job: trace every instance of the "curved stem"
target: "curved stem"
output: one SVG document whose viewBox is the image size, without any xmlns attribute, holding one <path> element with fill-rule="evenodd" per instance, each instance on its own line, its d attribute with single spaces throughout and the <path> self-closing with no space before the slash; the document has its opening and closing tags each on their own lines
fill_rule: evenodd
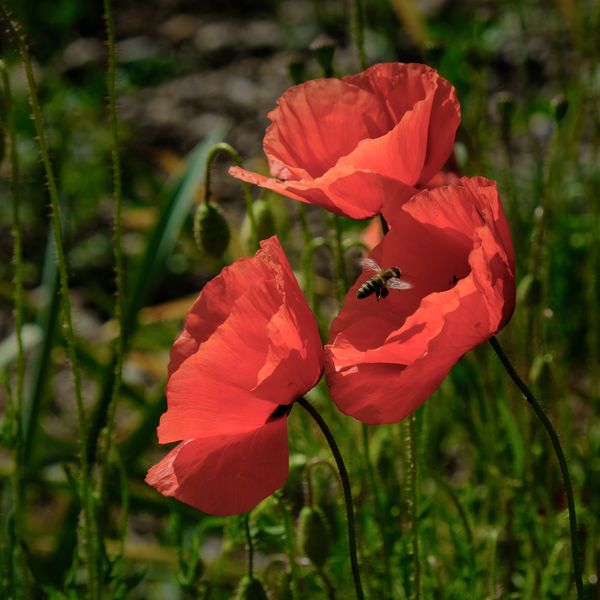
<svg viewBox="0 0 600 600">
<path fill-rule="evenodd" d="M 336 442 L 328 426 L 317 410 L 310 404 L 306 398 L 300 397 L 297 401 L 311 416 L 316 422 L 323 433 L 329 445 L 337 465 L 343 489 L 348 525 L 348 531 L 349 551 L 357 600 L 364 600 L 364 596 L 358 564 L 355 526 L 353 504 L 349 476 L 344 462 Z"/>
<path fill-rule="evenodd" d="M 222 142 L 216 144 L 210 149 L 206 160 L 205 173 L 205 189 L 204 202 L 208 203 L 211 195 L 211 168 L 217 156 L 222 153 L 227 154 L 236 166 L 242 166 L 242 160 L 236 149 L 228 143 Z M 248 183 L 242 181 L 241 183 L 251 230 L 251 242 L 253 250 L 258 249 L 258 232 L 256 219 L 253 208 L 253 199 L 250 186 Z"/>
<path fill-rule="evenodd" d="M 532 408 L 534 412 L 543 425 L 550 439 L 560 467 L 568 506 L 571 543 L 571 550 L 574 574 L 578 600 L 584 600 L 583 582 L 579 555 L 576 513 L 571 481 L 566 460 L 556 431 L 540 404 L 526 385 L 519 376 L 507 357 L 496 338 L 492 337 L 489 341 L 509 375 Z"/>
</svg>

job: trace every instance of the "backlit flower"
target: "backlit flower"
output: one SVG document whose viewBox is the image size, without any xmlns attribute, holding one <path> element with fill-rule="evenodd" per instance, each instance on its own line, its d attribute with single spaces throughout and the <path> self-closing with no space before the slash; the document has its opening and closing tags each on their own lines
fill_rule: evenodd
<svg viewBox="0 0 600 600">
<path fill-rule="evenodd" d="M 233 176 L 303 202 L 319 205 L 334 212 L 356 218 L 365 218 L 380 213 L 384 201 L 391 199 L 400 203 L 412 197 L 415 187 L 427 183 L 442 167 L 450 156 L 460 118 L 460 109 L 453 86 L 430 67 L 420 64 L 387 63 L 375 65 L 355 76 L 312 80 L 288 89 L 278 101 L 278 105 L 268 116 L 272 122 L 265 134 L 263 145 L 273 179 L 236 167 L 229 169 Z"/>
<path fill-rule="evenodd" d="M 160 462 L 149 470 L 146 481 L 165 495 L 172 496 L 205 512 L 218 515 L 228 515 L 247 511 L 282 485 L 288 474 L 287 415 L 293 402 L 316 384 L 322 373 L 322 347 L 316 323 L 276 237 L 261 242 L 261 248 L 253 258 L 239 260 L 206 285 L 189 312 L 182 332 L 172 347 L 167 388 L 168 411 L 162 416 L 158 431 L 159 443 L 181 442 Z"/>
<path fill-rule="evenodd" d="M 356 299 L 356 290 L 373 273 L 363 272 L 346 297 L 342 310 L 333 323 L 326 352 L 326 375 L 332 397 L 342 411 L 364 422 L 373 424 L 397 422 L 413 412 L 432 394 L 462 355 L 493 335 L 507 323 L 515 307 L 515 260 L 509 229 L 494 182 L 482 178 L 461 178 L 457 185 L 422 191 L 402 206 L 392 203 L 384 207 L 384 214 L 391 230 L 369 256 L 382 268 L 398 267 L 414 287 L 404 290 L 391 290 L 387 298 L 377 301 L 375 295 L 362 299 Z"/>
</svg>

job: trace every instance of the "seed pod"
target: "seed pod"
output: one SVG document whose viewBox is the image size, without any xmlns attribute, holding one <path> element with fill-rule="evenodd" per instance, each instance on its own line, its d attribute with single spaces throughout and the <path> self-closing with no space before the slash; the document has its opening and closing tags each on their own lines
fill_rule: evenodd
<svg viewBox="0 0 600 600">
<path fill-rule="evenodd" d="M 300 512 L 299 521 L 300 545 L 302 550 L 318 569 L 322 568 L 326 562 L 330 554 L 331 544 L 331 537 L 328 522 L 322 510 L 318 507 L 304 506 Z"/>
<path fill-rule="evenodd" d="M 268 600 L 268 597 L 260 580 L 246 575 L 240 580 L 235 596 L 235 600 Z"/>
<path fill-rule="evenodd" d="M 215 258 L 221 258 L 229 245 L 230 237 L 230 233 L 228 223 L 220 210 L 215 204 L 208 202 L 203 202 L 198 206 L 194 223 L 194 235 L 196 243 L 199 249 L 209 255 Z"/>
</svg>

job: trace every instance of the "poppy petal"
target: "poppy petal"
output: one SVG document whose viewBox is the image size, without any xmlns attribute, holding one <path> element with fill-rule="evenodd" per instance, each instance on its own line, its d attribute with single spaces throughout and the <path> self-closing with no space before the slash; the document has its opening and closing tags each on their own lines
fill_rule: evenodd
<svg viewBox="0 0 600 600">
<path fill-rule="evenodd" d="M 277 107 L 267 115 L 272 122 L 266 132 L 263 144 L 273 176 L 288 179 L 316 178 L 322 175 L 334 164 L 338 157 L 345 155 L 354 149 L 360 140 L 369 137 L 378 137 L 387 131 L 391 125 L 384 109 L 372 94 L 343 80 L 330 78 L 313 80 L 288 88 L 277 102 Z"/>
<path fill-rule="evenodd" d="M 215 515 L 230 515 L 246 512 L 284 484 L 288 471 L 287 418 L 282 417 L 243 434 L 204 438 L 182 442 L 147 473 L 146 482 L 165 495 L 174 497 L 204 512 Z"/>
<path fill-rule="evenodd" d="M 378 213 L 387 198 L 400 203 L 411 197 L 418 190 L 400 181 L 372 171 L 357 170 L 351 165 L 335 167 L 319 179 L 304 181 L 284 181 L 268 177 L 234 166 L 229 169 L 229 174 L 243 181 L 268 189 L 285 196 L 305 203 L 317 205 L 337 214 L 344 215 L 357 219 L 368 218 Z"/>
<path fill-rule="evenodd" d="M 464 353 L 495 334 L 509 319 L 515 304 L 514 269 L 514 254 L 507 225 L 495 184 L 482 178 L 462 178 L 458 185 L 421 191 L 402 206 L 390 203 L 384 207 L 384 213 L 391 226 L 382 243 L 373 250 L 370 257 L 384 268 L 398 266 L 415 285 L 412 289 L 392 292 L 384 301 L 356 298 L 355 291 L 370 274 L 363 273 L 347 296 L 341 312 L 332 325 L 329 344 L 326 348 L 326 374 L 332 397 L 342 411 L 368 423 L 390 423 L 404 418 L 429 397 Z"/>
<path fill-rule="evenodd" d="M 430 67 L 416 64 L 386 63 L 374 65 L 358 75 L 337 79 L 314 80 L 292 87 L 284 93 L 269 116 L 272 122 L 266 132 L 263 145 L 273 179 L 235 167 L 228 172 L 233 176 L 300 201 L 318 205 L 336 213 L 359 219 L 370 217 L 381 212 L 384 201 L 402 203 L 414 193 L 414 186 L 427 183 L 444 165 L 452 153 L 454 137 L 460 120 L 460 109 L 453 86 Z"/>
</svg>

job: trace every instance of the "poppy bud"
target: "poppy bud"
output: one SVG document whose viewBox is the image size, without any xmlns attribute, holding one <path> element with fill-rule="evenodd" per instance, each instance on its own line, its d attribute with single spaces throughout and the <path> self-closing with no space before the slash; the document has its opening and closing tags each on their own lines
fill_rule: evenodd
<svg viewBox="0 0 600 600">
<path fill-rule="evenodd" d="M 260 580 L 249 576 L 244 576 L 239 583 L 236 591 L 235 600 L 268 600 L 268 597 Z"/>
<path fill-rule="evenodd" d="M 333 59 L 335 51 L 335 43 L 333 39 L 325 34 L 322 34 L 313 40 L 309 47 L 324 72 L 325 77 L 333 77 L 334 72 L 333 67 Z"/>
<path fill-rule="evenodd" d="M 195 218 L 194 227 L 194 235 L 196 243 L 199 249 L 209 255 L 215 258 L 221 258 L 229 245 L 230 237 L 229 227 L 225 218 L 219 208 L 214 204 L 210 202 L 203 202 L 198 206 Z"/>
<path fill-rule="evenodd" d="M 314 507 L 306 506 L 301 509 L 299 520 L 300 544 L 302 550 L 305 554 L 318 569 L 322 568 L 329 557 L 331 544 L 331 538 L 329 528 L 326 517 L 319 507 Z"/>
<path fill-rule="evenodd" d="M 569 105 L 569 102 L 567 98 L 564 94 L 560 93 L 553 98 L 550 103 L 550 107 L 554 118 L 557 123 L 559 123 L 563 120 L 567 113 Z"/>
</svg>

